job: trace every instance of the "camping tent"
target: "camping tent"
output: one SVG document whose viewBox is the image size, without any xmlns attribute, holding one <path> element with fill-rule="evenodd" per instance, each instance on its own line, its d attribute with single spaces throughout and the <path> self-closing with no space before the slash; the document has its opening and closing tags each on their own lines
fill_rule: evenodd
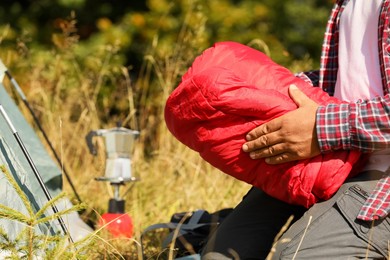
<svg viewBox="0 0 390 260">
<path fill-rule="evenodd" d="M 62 176 L 60 170 L 48 153 L 37 135 L 27 121 L 2 84 L 5 71 L 0 69 L 0 102 L 13 124 L 44 182 L 47 189 L 53 198 L 62 191 Z M 6 122 L 4 117 L 0 116 L 0 165 L 4 165 L 24 192 L 37 212 L 43 205 L 47 203 L 47 199 L 44 192 L 18 143 Z M 27 211 L 20 197 L 2 173 L 0 171 L 0 204 L 13 208 L 26 215 Z M 74 241 L 80 239 L 91 232 L 91 228 L 82 221 L 77 213 L 72 213 L 63 217 L 64 222 L 70 234 Z M 22 224 L 16 221 L 0 218 L 0 227 L 5 230 L 11 239 L 16 237 L 24 227 Z M 61 230 L 58 221 L 54 220 L 46 225 L 39 226 L 37 232 L 44 234 L 52 234 Z M 55 206 L 60 210 L 73 206 L 69 199 L 63 199 Z"/>
</svg>

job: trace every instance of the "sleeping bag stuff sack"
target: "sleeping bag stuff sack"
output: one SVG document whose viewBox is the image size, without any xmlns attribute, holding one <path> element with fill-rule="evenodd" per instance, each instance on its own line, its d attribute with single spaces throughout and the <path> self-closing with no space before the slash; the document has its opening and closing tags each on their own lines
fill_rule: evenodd
<svg viewBox="0 0 390 260">
<path fill-rule="evenodd" d="M 165 120 L 168 128 L 177 139 L 192 149 L 198 152 L 203 159 L 223 172 L 259 188 L 271 196 L 289 203 L 309 207 L 319 200 L 329 199 L 338 189 L 351 173 L 352 167 L 359 159 L 360 153 L 356 151 L 339 151 L 319 155 L 314 158 L 275 165 L 269 165 L 262 159 L 252 160 L 248 154 L 242 151 L 242 145 L 246 142 L 245 137 L 248 132 L 258 126 L 270 120 L 297 108 L 293 100 L 289 97 L 288 91 L 289 85 L 294 84 L 309 97 L 319 104 L 324 105 L 330 103 L 342 103 L 338 99 L 331 97 L 319 88 L 313 86 L 301 79 L 296 77 L 287 69 L 277 64 L 260 51 L 235 42 L 221 42 L 206 50 L 196 58 L 192 65 L 184 75 L 180 84 L 171 94 L 166 102 L 165 113 Z"/>
</svg>

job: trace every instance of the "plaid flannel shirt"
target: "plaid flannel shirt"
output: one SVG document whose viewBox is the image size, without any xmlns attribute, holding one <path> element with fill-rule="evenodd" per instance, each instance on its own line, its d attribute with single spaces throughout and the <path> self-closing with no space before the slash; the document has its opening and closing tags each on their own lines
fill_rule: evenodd
<svg viewBox="0 0 390 260">
<path fill-rule="evenodd" d="M 355 103 L 337 105 L 333 104 L 319 107 L 317 113 L 317 132 L 320 148 L 323 153 L 336 150 L 343 149 L 347 150 L 352 149 L 358 150 L 362 152 L 370 152 L 390 148 L 390 33 L 390 0 L 384 0 L 380 15 L 378 31 L 378 36 L 379 56 L 384 94 L 384 97 L 379 97 L 369 100 L 360 100 Z M 333 8 L 327 25 L 324 42 L 322 47 L 321 62 L 320 70 L 307 72 L 298 74 L 298 76 L 315 86 L 321 87 L 325 91 L 333 96 L 337 76 L 338 66 L 338 40 L 340 16 L 349 0 L 337 0 Z M 371 221 L 380 218 L 385 218 L 390 213 L 390 170 L 388 170 L 378 182 L 376 188 L 370 195 L 357 217 L 362 220 Z"/>
</svg>

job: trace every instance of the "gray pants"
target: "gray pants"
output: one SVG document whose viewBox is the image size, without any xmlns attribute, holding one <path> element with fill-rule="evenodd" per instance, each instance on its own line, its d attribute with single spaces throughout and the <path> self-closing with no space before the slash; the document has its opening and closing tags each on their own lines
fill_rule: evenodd
<svg viewBox="0 0 390 260">
<path fill-rule="evenodd" d="M 260 220 L 264 214 L 255 213 L 261 210 L 278 210 L 281 206 L 273 206 L 279 204 L 285 206 L 279 202 L 274 201 L 271 208 L 255 208 L 253 214 L 257 220 L 251 220 L 248 213 L 244 219 L 239 217 L 239 210 L 250 212 L 250 206 L 237 206 L 238 211 L 234 217 L 235 221 L 228 221 L 220 226 L 221 230 L 217 230 L 210 239 L 201 258 L 207 260 L 216 259 L 326 259 L 388 259 L 390 254 L 390 222 L 389 217 L 380 221 L 370 222 L 358 221 L 356 217 L 367 196 L 374 188 L 378 180 L 384 173 L 371 171 L 362 174 L 346 182 L 330 200 L 316 204 L 308 210 L 296 221 L 288 229 L 272 246 L 268 257 L 263 253 L 268 246 L 268 241 L 264 239 L 262 234 L 272 234 L 261 231 L 266 229 L 258 229 L 256 225 L 268 225 L 269 229 L 275 228 L 273 216 L 265 214 L 268 220 Z M 248 199 L 255 200 L 266 195 L 256 190 Z M 242 204 L 247 204 L 244 197 Z M 233 237 L 229 237 L 229 233 L 233 233 Z M 234 224 L 238 219 L 240 223 Z M 239 233 L 241 228 L 243 235 Z M 245 225 L 246 220 L 249 224 Z M 299 216 L 299 207 L 297 211 Z M 279 214 L 275 214 L 276 218 Z"/>
</svg>

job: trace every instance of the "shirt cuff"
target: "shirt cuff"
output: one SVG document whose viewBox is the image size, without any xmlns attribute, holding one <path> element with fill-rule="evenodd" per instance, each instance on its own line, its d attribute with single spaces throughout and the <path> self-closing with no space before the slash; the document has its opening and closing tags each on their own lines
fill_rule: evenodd
<svg viewBox="0 0 390 260">
<path fill-rule="evenodd" d="M 329 104 L 325 106 L 321 106 L 317 109 L 316 120 L 316 128 L 318 140 L 321 152 L 325 153 L 328 152 L 342 149 L 345 150 L 349 150 L 351 147 L 351 136 L 350 125 L 351 115 L 350 111 L 349 104 Z"/>
</svg>

